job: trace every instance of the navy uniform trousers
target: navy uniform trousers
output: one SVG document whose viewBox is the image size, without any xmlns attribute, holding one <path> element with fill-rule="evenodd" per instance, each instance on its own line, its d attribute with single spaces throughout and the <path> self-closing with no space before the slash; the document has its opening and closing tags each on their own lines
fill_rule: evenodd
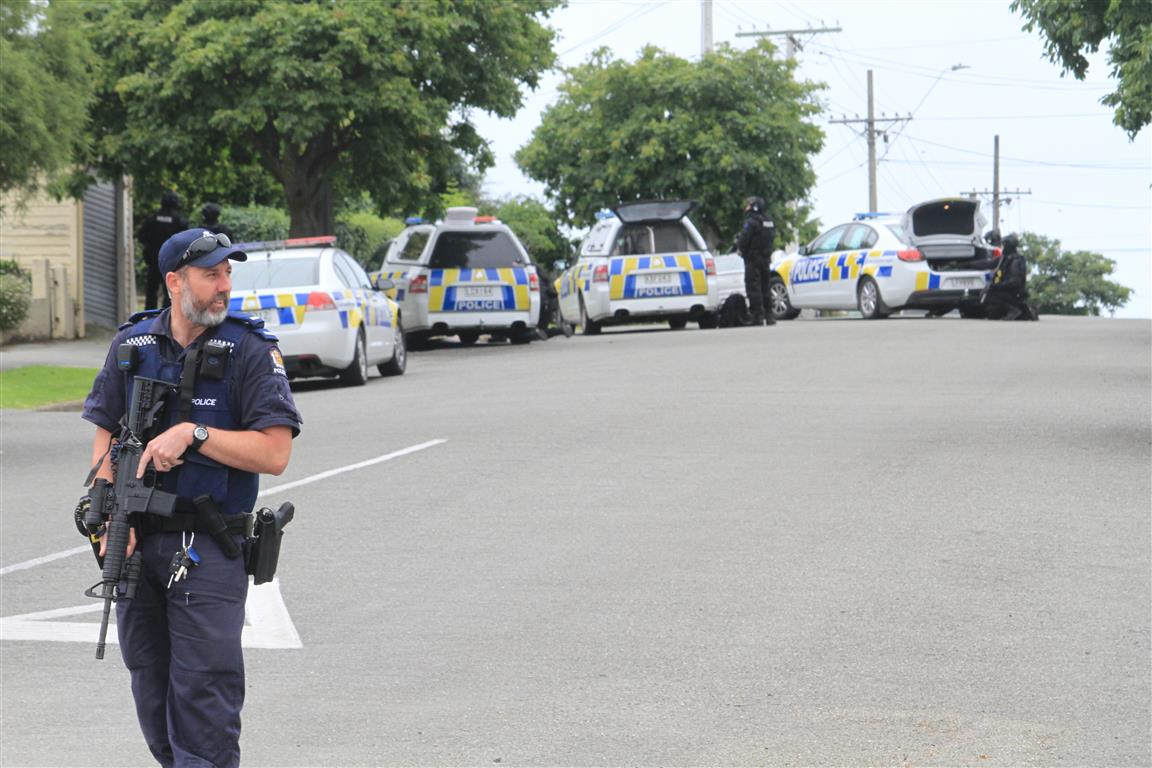
<svg viewBox="0 0 1152 768">
<path fill-rule="evenodd" d="M 202 562 L 190 570 L 186 578 L 168 588 L 169 566 L 174 554 L 182 548 L 182 534 L 178 532 L 150 533 L 138 545 L 143 562 L 135 599 L 117 603 L 117 631 L 125 665 L 129 669 L 139 722 L 148 746 L 161 766 L 231 768 L 239 765 L 240 713 L 246 691 L 241 643 L 248 584 L 243 557 L 228 560 L 208 534 L 197 534 L 193 545 Z"/>
</svg>

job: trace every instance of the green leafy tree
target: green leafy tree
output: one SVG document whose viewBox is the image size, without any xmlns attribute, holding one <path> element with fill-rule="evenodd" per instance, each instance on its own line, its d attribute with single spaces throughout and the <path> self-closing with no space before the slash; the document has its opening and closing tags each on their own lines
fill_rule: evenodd
<svg viewBox="0 0 1152 768">
<path fill-rule="evenodd" d="M 90 68 L 94 64 L 91 49 L 78 24 L 80 6 L 74 3 L 27 0 L 0 0 L 0 191 L 20 190 L 23 196 L 36 191 L 44 183 L 71 171 L 74 160 L 84 153 L 87 139 L 87 113 L 94 86 Z"/>
<path fill-rule="evenodd" d="M 1090 67 L 1085 53 L 1095 53 L 1105 41 L 1109 41 L 1108 57 L 1112 77 L 1117 80 L 1117 89 L 1103 98 L 1102 103 L 1115 109 L 1114 123 L 1126 131 L 1131 139 L 1152 120 L 1152 3 L 1147 0 L 1013 0 L 1011 8 L 1026 19 L 1024 30 L 1032 31 L 1038 28 L 1044 36 L 1048 58 L 1082 81 Z"/>
<path fill-rule="evenodd" d="M 1040 313 L 1097 316 L 1103 311 L 1114 312 L 1126 304 L 1131 294 L 1130 289 L 1108 279 L 1116 263 L 1100 254 L 1086 251 L 1066 251 L 1061 248 L 1060 241 L 1025 232 L 1021 234 L 1021 251 L 1029 265 L 1028 289 L 1031 301 Z"/>
<path fill-rule="evenodd" d="M 509 118 L 521 107 L 523 87 L 536 87 L 539 73 L 553 64 L 553 31 L 541 23 L 560 0 L 422 0 L 315 0 L 304 2 L 269 0 L 125 0 L 85 5 L 91 38 L 107 69 L 94 114 L 99 152 L 107 167 L 150 180 L 169 179 L 227 161 L 259 166 L 281 185 L 294 237 L 332 232 L 339 200 L 367 190 L 382 212 L 409 207 L 435 207 L 438 194 L 458 175 L 463 163 L 482 169 L 492 164 L 491 151 L 468 117 L 476 108 Z"/>
<path fill-rule="evenodd" d="M 568 70 L 559 100 L 546 111 L 530 142 L 519 150 L 515 159 L 527 175 L 541 182 L 569 226 L 590 226 L 597 211 L 632 199 L 697 199 L 701 209 L 692 218 L 703 225 L 713 243 L 732 239 L 742 223 L 743 198 L 752 194 L 764 197 L 784 240 L 789 239 L 800 224 L 801 211 L 788 203 L 804 198 L 816 179 L 809 160 L 823 147 L 823 132 L 805 120 L 820 111 L 813 94 L 821 86 L 793 79 L 794 63 L 773 57 L 774 47 L 766 41 L 744 52 L 722 46 L 696 63 L 647 47 L 634 64 L 615 60 L 602 48 L 584 64 Z"/>
</svg>

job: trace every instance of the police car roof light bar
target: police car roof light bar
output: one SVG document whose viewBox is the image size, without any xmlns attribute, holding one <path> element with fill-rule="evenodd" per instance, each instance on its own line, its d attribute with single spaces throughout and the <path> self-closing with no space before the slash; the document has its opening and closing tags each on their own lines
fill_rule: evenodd
<svg viewBox="0 0 1152 768">
<path fill-rule="evenodd" d="M 335 245 L 337 238 L 333 235 L 308 237 L 273 241 L 259 241 L 235 244 L 237 248 L 246 251 L 253 251 L 266 250 L 271 251 L 295 248 L 328 245 Z"/>
<path fill-rule="evenodd" d="M 853 220 L 858 221 L 862 220 L 889 217 L 895 216 L 895 214 L 888 212 L 859 212 L 854 215 Z"/>
<path fill-rule="evenodd" d="M 419 216 L 409 216 L 403 221 L 407 225 L 416 225 L 424 223 L 424 219 Z"/>
</svg>

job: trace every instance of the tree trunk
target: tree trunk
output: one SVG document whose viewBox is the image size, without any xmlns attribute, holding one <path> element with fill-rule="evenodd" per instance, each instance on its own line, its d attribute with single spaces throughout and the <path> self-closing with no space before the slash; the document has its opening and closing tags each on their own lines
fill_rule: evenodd
<svg viewBox="0 0 1152 768">
<path fill-rule="evenodd" d="M 312 174 L 305 171 L 305 161 L 298 161 L 283 180 L 285 196 L 290 217 L 289 236 L 293 238 L 335 234 L 335 225 L 331 184 L 327 172 Z"/>
</svg>

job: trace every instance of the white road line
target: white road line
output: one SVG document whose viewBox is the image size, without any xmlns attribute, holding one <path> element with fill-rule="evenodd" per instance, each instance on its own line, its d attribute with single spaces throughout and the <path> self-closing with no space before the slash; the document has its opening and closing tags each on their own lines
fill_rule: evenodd
<svg viewBox="0 0 1152 768">
<path fill-rule="evenodd" d="M 446 442 L 446 439 L 437 439 L 403 449 L 368 460 L 327 471 L 295 481 L 263 490 L 258 493 L 257 498 L 281 492 L 321 480 L 347 472 L 357 470 L 429 448 Z"/>
<path fill-rule="evenodd" d="M 0 576 L 13 572 L 28 569 L 60 559 L 84 552 L 91 552 L 91 545 L 84 545 L 72 549 L 41 557 L 31 560 L 7 566 L 0 568 Z"/>
<path fill-rule="evenodd" d="M 278 493 L 352 471 L 360 469 L 407 455 L 447 442 L 444 438 L 429 441 L 361 462 L 330 470 L 295 481 L 258 491 L 257 498 Z M 56 560 L 91 551 L 90 544 L 0 568 L 0 576 L 10 573 L 35 567 Z"/>
</svg>

